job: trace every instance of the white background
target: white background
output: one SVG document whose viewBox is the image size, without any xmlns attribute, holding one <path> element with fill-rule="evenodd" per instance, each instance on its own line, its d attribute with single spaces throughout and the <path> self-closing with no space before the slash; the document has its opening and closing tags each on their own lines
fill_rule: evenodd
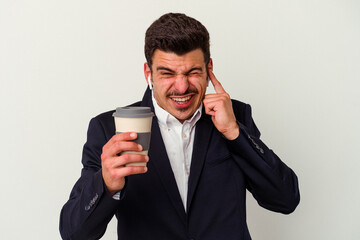
<svg viewBox="0 0 360 240">
<path fill-rule="evenodd" d="M 301 203 L 293 214 L 287 216 L 267 211 L 258 206 L 250 194 L 248 200 L 248 224 L 254 240 L 360 239 L 359 215 L 360 151 L 359 129 L 360 111 L 360 0 L 273 0 L 195 1 L 191 0 L 173 1 L 152 1 L 36 0 L 32 1 L 0 0 L 0 149 L 1 155 L 0 192 L 0 233 L 2 239 L 60 239 L 58 229 L 59 215 L 62 205 L 66 202 L 73 185 L 80 175 L 82 147 L 84 143 L 89 120 L 98 114 L 140 100 L 146 87 L 143 71 L 144 56 L 143 51 L 145 30 L 154 20 L 166 12 L 183 12 L 201 21 L 209 29 L 215 74 L 232 97 L 251 104 L 254 118 L 262 134 L 262 139 L 297 173 L 300 183 Z M 103 239 L 116 239 L 116 227 L 113 221 Z"/>
</svg>

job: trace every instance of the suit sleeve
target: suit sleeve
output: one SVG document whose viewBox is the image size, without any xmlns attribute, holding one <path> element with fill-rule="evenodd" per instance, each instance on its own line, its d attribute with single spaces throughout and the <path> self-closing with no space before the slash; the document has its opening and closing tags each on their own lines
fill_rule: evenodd
<svg viewBox="0 0 360 240">
<path fill-rule="evenodd" d="M 66 204 L 62 208 L 60 216 L 60 232 L 63 239 L 99 239 L 104 233 L 108 223 L 111 219 L 116 211 L 119 202 L 111 197 L 107 191 L 103 181 L 101 170 L 101 159 L 102 147 L 108 140 L 105 135 L 105 131 L 100 121 L 95 118 L 90 121 L 87 137 L 87 141 L 84 146 L 82 159 L 83 167 L 80 178 L 76 183 L 71 192 L 70 197 Z"/>
<path fill-rule="evenodd" d="M 286 214 L 293 212 L 299 203 L 300 199 L 297 176 L 293 171 L 281 161 L 279 157 L 260 140 L 260 133 L 255 124 L 252 118 L 250 105 L 244 105 L 244 110 L 242 116 L 239 116 L 235 109 L 235 114 L 237 118 L 240 129 L 240 133 L 237 139 L 228 142 L 234 158 L 237 164 L 243 171 L 246 177 L 247 187 L 259 204 L 261 206 L 269 210 Z M 237 107 L 234 104 L 234 109 Z"/>
</svg>

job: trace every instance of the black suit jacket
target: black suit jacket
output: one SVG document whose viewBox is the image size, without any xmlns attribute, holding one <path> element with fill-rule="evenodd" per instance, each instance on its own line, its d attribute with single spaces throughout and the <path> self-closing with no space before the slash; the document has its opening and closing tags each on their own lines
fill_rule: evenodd
<svg viewBox="0 0 360 240">
<path fill-rule="evenodd" d="M 232 142 L 223 137 L 214 126 L 210 117 L 204 113 L 197 123 L 193 151 L 188 187 L 187 212 L 185 212 L 160 132 L 156 115 L 153 119 L 151 141 L 149 153 L 148 173 L 127 177 L 126 187 L 121 193 L 121 200 L 113 200 L 104 186 L 101 171 L 101 160 L 102 146 L 116 133 L 112 115 L 113 111 L 102 114 L 92 119 L 89 126 L 87 141 L 84 146 L 82 162 L 83 166 L 81 176 L 75 185 L 68 201 L 61 210 L 60 231 L 63 239 L 98 239 L 104 234 L 107 225 L 115 213 L 118 220 L 118 233 L 119 239 L 139 240 L 143 239 L 186 240 L 184 239 L 228 240 L 251 239 L 246 222 L 246 188 L 250 191 L 261 206 L 270 210 L 287 214 L 293 212 L 300 201 L 297 178 L 294 172 L 288 167 L 259 139 L 260 134 L 251 117 L 251 109 L 249 105 L 233 100 L 234 112 L 240 127 L 240 136 Z M 142 101 L 134 104 L 140 106 L 150 106 L 154 112 L 151 97 L 151 92 L 147 90 Z"/>
</svg>

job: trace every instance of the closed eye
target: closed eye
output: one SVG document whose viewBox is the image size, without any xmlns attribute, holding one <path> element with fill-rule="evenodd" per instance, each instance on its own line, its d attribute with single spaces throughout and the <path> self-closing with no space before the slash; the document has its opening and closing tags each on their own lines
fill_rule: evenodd
<svg viewBox="0 0 360 240">
<path fill-rule="evenodd" d="M 202 72 L 194 71 L 196 72 L 191 72 L 187 75 L 191 76 L 200 75 L 201 73 Z"/>
<path fill-rule="evenodd" d="M 186 75 L 190 76 L 194 76 L 202 74 L 203 72 L 201 67 L 197 67 L 190 69 L 190 71 L 188 71 Z"/>
<path fill-rule="evenodd" d="M 160 75 L 168 77 L 170 77 L 174 76 L 174 73 L 170 72 L 160 72 Z"/>
</svg>

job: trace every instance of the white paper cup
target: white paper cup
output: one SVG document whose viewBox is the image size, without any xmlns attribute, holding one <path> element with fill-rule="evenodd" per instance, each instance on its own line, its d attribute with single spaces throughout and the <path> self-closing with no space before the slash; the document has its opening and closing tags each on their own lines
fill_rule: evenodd
<svg viewBox="0 0 360 240">
<path fill-rule="evenodd" d="M 150 143 L 152 120 L 154 115 L 151 111 L 150 107 L 120 107 L 116 109 L 113 115 L 115 123 L 116 130 L 116 134 L 127 132 L 136 132 L 138 136 L 134 141 L 139 144 L 143 147 L 143 151 L 139 152 L 124 151 L 120 154 L 128 153 L 139 154 L 147 155 Z M 130 163 L 125 166 L 146 166 L 146 162 L 142 162 L 138 163 Z"/>
</svg>

